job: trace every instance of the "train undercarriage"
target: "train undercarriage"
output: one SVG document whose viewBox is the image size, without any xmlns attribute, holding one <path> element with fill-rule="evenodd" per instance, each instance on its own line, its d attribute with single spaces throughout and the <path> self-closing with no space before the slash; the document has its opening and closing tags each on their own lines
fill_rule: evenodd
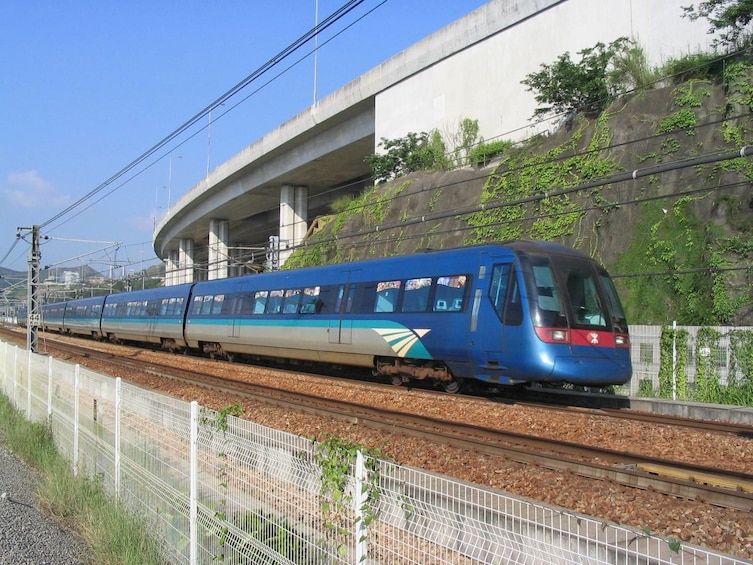
<svg viewBox="0 0 753 565">
<path fill-rule="evenodd" d="M 413 379 L 422 381 L 427 379 L 432 381 L 435 385 L 440 386 L 447 392 L 454 393 L 460 390 L 463 381 L 454 378 L 445 363 L 433 360 L 409 359 L 378 357 L 375 361 L 373 372 L 375 376 L 387 377 L 394 384 L 399 386 Z"/>
</svg>

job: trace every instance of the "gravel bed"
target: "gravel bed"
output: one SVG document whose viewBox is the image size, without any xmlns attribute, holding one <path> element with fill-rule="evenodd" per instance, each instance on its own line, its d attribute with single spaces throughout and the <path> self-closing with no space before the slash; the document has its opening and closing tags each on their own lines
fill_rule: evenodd
<svg viewBox="0 0 753 565">
<path fill-rule="evenodd" d="M 36 496 L 39 477 L 12 453 L 0 446 L 0 565 L 18 565 L 22 564 L 35 565 L 73 565 L 91 563 L 87 547 L 78 535 L 49 517 L 40 506 Z"/>
</svg>

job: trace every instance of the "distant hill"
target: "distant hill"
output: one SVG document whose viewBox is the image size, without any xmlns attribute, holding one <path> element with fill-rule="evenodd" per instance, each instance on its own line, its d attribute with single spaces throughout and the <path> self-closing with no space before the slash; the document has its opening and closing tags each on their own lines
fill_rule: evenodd
<svg viewBox="0 0 753 565">
<path fill-rule="evenodd" d="M 27 272 L 15 271 L 1 267 L 0 268 L 0 288 L 4 288 L 13 284 L 21 280 L 25 280 L 27 277 Z"/>
<path fill-rule="evenodd" d="M 419 172 L 371 188 L 332 218 L 287 261 L 286 267 L 341 262 L 519 238 L 554 240 L 578 248 L 600 260 L 614 275 L 631 323 L 705 325 L 753 325 L 753 193 L 753 156 L 714 162 L 714 155 L 737 155 L 743 146 L 753 145 L 753 69 L 728 85 L 697 81 L 640 92 L 616 101 L 599 117 L 576 115 L 560 130 L 515 146 L 486 166 L 446 172 Z"/>
</svg>

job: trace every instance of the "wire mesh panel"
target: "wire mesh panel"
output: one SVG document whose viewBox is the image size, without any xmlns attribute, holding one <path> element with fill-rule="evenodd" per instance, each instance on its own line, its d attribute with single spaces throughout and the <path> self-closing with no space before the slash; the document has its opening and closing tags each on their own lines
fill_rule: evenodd
<svg viewBox="0 0 753 565">
<path fill-rule="evenodd" d="M 201 426 L 199 435 L 200 485 L 200 515 L 206 516 L 202 524 L 206 536 L 200 537 L 203 555 L 229 563 L 274 562 L 311 563 L 352 563 L 347 558 L 353 551 L 347 544 L 337 544 L 332 540 L 323 518 L 318 467 L 314 459 L 314 444 L 310 441 L 233 417 L 224 420 L 220 414 L 202 408 Z"/>
<path fill-rule="evenodd" d="M 742 560 L 652 536 L 647 533 L 416 469 L 362 456 L 338 466 L 333 475 L 332 454 L 315 442 L 208 409 L 55 361 L 46 377 L 34 358 L 32 365 L 34 405 L 42 400 L 43 381 L 52 382 L 50 409 L 52 430 L 62 455 L 77 463 L 80 473 L 101 478 L 104 486 L 149 523 L 153 535 L 161 540 L 165 560 L 174 563 L 266 563 L 315 564 L 347 563 L 426 564 L 581 564 L 622 563 L 738 565 Z M 28 375 L 29 357 L 5 346 L 0 348 L 3 390 L 17 392 Z"/>
<path fill-rule="evenodd" d="M 130 507 L 145 515 L 153 530 L 164 540 L 176 562 L 187 562 L 189 524 L 188 519 L 190 411 L 188 403 L 168 396 L 147 391 L 123 382 L 121 389 L 120 438 L 119 452 L 121 465 L 120 470 L 120 498 Z"/>
<path fill-rule="evenodd" d="M 115 431 L 116 415 L 115 380 L 82 367 L 79 369 L 78 412 L 77 427 L 79 436 L 78 445 L 79 452 L 78 463 L 78 471 L 86 476 L 94 476 L 103 482 L 108 490 L 115 493 Z"/>
<path fill-rule="evenodd" d="M 54 361 L 52 369 L 52 392 L 50 401 L 51 407 L 50 425 L 56 445 L 61 454 L 71 462 L 74 458 L 75 375 L 76 367 L 68 363 Z"/>
<path fill-rule="evenodd" d="M 30 421 L 35 422 L 41 422 L 46 421 L 48 408 L 48 389 L 50 380 L 49 378 L 51 363 L 51 358 L 37 355 L 31 355 L 29 366 L 31 371 L 29 404 L 27 414 Z"/>
</svg>

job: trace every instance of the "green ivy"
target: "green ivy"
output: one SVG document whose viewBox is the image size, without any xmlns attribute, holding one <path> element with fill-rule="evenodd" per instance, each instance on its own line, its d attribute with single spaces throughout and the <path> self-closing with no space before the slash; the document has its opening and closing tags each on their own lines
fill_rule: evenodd
<svg viewBox="0 0 753 565">
<path fill-rule="evenodd" d="M 616 172 L 620 167 L 612 160 L 599 157 L 599 149 L 609 146 L 611 135 L 607 126 L 608 114 L 604 112 L 594 125 L 594 131 L 585 152 L 579 154 L 577 142 L 583 139 L 585 130 L 592 123 L 582 115 L 577 118 L 578 127 L 570 141 L 541 154 L 535 154 L 532 150 L 536 146 L 521 147 L 510 153 L 502 160 L 484 185 L 480 203 L 483 209 L 462 218 L 473 228 L 470 236 L 466 238 L 466 245 L 498 240 L 518 239 L 523 236 L 538 239 L 551 240 L 574 234 L 576 225 L 585 213 L 583 205 L 567 195 L 545 196 L 551 192 L 574 187 L 583 182 Z M 525 223 L 524 218 L 536 218 Z M 510 205 L 498 206 L 506 201 Z M 527 199 L 533 200 L 529 202 L 519 202 Z"/>
<path fill-rule="evenodd" d="M 695 388 L 693 398 L 697 402 L 716 403 L 721 402 L 722 398 L 721 385 L 716 362 L 720 349 L 721 333 L 711 328 L 703 327 L 698 330 L 696 338 L 696 365 Z"/>
<path fill-rule="evenodd" d="M 225 558 L 224 549 L 228 539 L 229 527 L 227 520 L 227 502 L 226 495 L 228 484 L 227 453 L 225 452 L 228 442 L 226 434 L 228 428 L 227 417 L 232 416 L 239 416 L 244 412 L 241 404 L 232 404 L 217 412 L 202 407 L 199 421 L 199 425 L 209 430 L 210 440 L 216 430 L 221 436 L 222 440 L 217 456 L 220 462 L 217 472 L 220 489 L 225 493 L 219 501 L 214 513 L 214 517 L 218 523 L 216 534 L 222 551 L 214 556 L 214 560 L 222 562 Z"/>
<path fill-rule="evenodd" d="M 740 329 L 732 330 L 729 334 L 731 356 L 729 366 L 728 385 L 737 387 L 753 396 L 753 330 L 745 330 Z"/>
<path fill-rule="evenodd" d="M 664 327 L 661 334 L 660 343 L 659 397 L 664 398 L 673 398 L 673 389 L 676 394 L 676 400 L 687 400 L 688 366 L 689 349 L 688 344 L 689 333 L 684 329 L 676 329 Z M 673 372 L 673 356 L 675 359 Z M 673 354 L 673 344 L 675 349 Z"/>
<path fill-rule="evenodd" d="M 324 527 L 329 533 L 329 541 L 334 544 L 339 554 L 344 557 L 351 533 L 349 516 L 352 508 L 352 496 L 348 494 L 347 489 L 352 469 L 359 451 L 364 454 L 364 460 L 367 470 L 367 481 L 363 488 L 366 495 L 359 514 L 367 526 L 377 517 L 377 503 L 380 497 L 379 484 L 380 480 L 379 467 L 379 459 L 381 452 L 377 449 L 369 449 L 362 445 L 338 437 L 331 437 L 317 444 L 315 459 L 321 470 L 320 476 L 321 486 L 321 509 L 325 517 Z"/>
</svg>

